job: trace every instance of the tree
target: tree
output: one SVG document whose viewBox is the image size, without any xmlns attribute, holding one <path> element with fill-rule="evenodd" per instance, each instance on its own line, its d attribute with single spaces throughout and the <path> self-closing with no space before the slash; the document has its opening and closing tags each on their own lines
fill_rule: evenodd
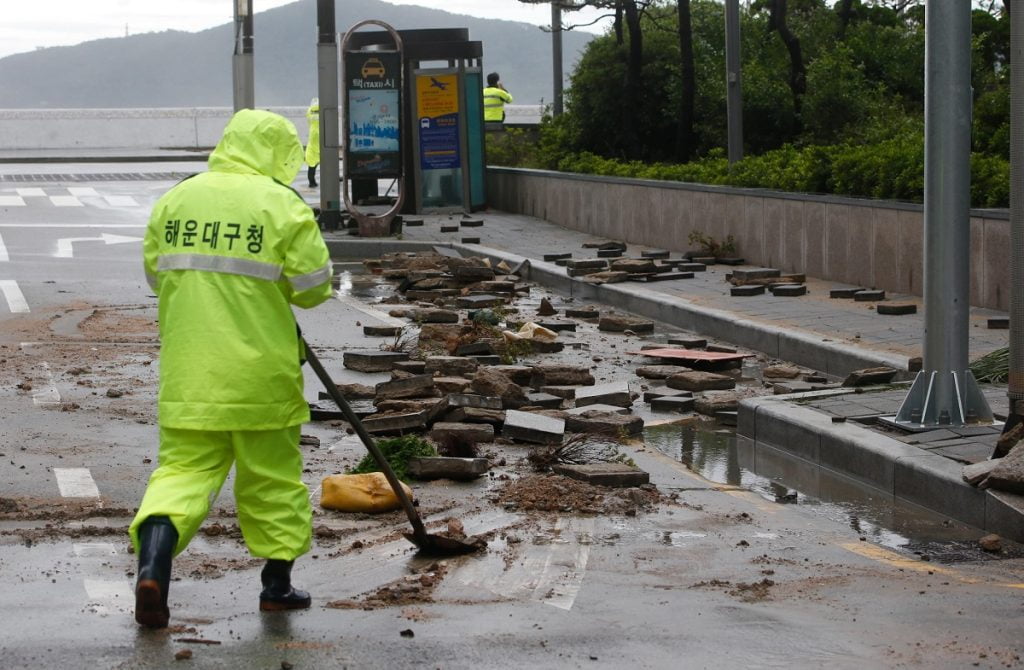
<svg viewBox="0 0 1024 670">
<path fill-rule="evenodd" d="M 790 61 L 790 68 L 789 85 L 792 92 L 793 107 L 799 121 L 801 111 L 802 97 L 806 91 L 806 71 L 803 60 L 800 41 L 790 29 L 787 23 L 787 0 L 768 0 L 769 16 L 768 31 L 774 30 L 778 33 L 788 52 Z"/>
<path fill-rule="evenodd" d="M 694 124 L 694 115 L 696 91 L 696 82 L 690 0 L 677 0 L 677 9 L 680 58 L 680 96 L 678 128 L 676 142 L 676 159 L 685 163 L 693 156 L 695 149 Z"/>
</svg>

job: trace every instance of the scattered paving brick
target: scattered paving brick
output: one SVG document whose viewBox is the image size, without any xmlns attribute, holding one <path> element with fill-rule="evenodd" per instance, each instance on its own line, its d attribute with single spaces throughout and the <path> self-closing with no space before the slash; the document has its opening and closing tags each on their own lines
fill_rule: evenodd
<svg viewBox="0 0 1024 670">
<path fill-rule="evenodd" d="M 687 349 L 704 349 L 707 345 L 707 340 L 704 338 L 669 336 L 667 340 L 668 344 L 681 346 Z"/>
<path fill-rule="evenodd" d="M 423 374 L 425 370 L 425 362 L 418 360 L 409 360 L 407 361 L 399 361 L 393 364 L 392 370 L 396 370 L 410 373 L 411 374 Z"/>
<path fill-rule="evenodd" d="M 436 394 L 434 378 L 432 374 L 424 374 L 378 383 L 375 388 L 376 399 L 391 399 L 423 397 Z"/>
<path fill-rule="evenodd" d="M 735 388 L 736 382 L 732 377 L 709 372 L 691 370 L 671 376 L 666 381 L 666 385 L 671 388 L 695 392 L 714 390 L 726 390 Z"/>
<path fill-rule="evenodd" d="M 689 413 L 694 411 L 695 401 L 694 397 L 674 396 L 661 396 L 651 400 L 650 404 L 652 411 L 680 413 Z"/>
<path fill-rule="evenodd" d="M 483 340 L 478 341 L 466 344 L 462 344 L 457 347 L 455 354 L 457 356 L 494 355 L 495 351 L 491 341 Z"/>
<path fill-rule="evenodd" d="M 594 284 L 622 283 L 630 280 L 631 276 L 630 273 L 623 271 L 583 271 L 569 270 L 570 276 L 584 276 L 584 281 Z"/>
<path fill-rule="evenodd" d="M 407 468 L 410 475 L 421 480 L 445 479 L 460 480 L 469 480 L 477 478 L 487 472 L 489 465 L 486 458 L 430 457 L 415 457 L 410 459 Z"/>
<path fill-rule="evenodd" d="M 599 385 L 582 387 L 577 390 L 575 397 L 575 407 L 583 407 L 588 405 L 603 404 L 622 407 L 628 407 L 632 405 L 632 400 L 627 381 L 617 381 Z"/>
<path fill-rule="evenodd" d="M 610 249 L 604 250 L 599 248 L 596 253 L 597 257 L 607 259 L 615 258 L 619 258 L 623 255 L 623 251 L 619 249 Z"/>
<path fill-rule="evenodd" d="M 491 424 L 471 423 L 439 422 L 433 425 L 429 436 L 436 442 L 441 442 L 449 438 L 460 438 L 473 443 L 494 441 L 494 428 Z"/>
<path fill-rule="evenodd" d="M 560 408 L 563 402 L 562 398 L 551 394 L 539 392 L 527 394 L 528 401 L 530 406 L 551 409 L 556 409 Z"/>
<path fill-rule="evenodd" d="M 701 414 L 712 417 L 716 416 L 718 412 L 727 411 L 738 411 L 739 401 L 746 397 L 744 393 L 736 391 L 709 391 L 695 398 L 694 410 Z"/>
<path fill-rule="evenodd" d="M 600 317 L 600 312 L 597 308 L 588 306 L 589 307 L 575 308 L 567 308 L 565 311 L 565 316 L 572 318 L 589 319 L 595 319 Z"/>
<path fill-rule="evenodd" d="M 745 264 L 745 259 L 741 257 L 717 257 L 717 263 L 729 266 L 736 266 Z"/>
<path fill-rule="evenodd" d="M 462 393 L 466 391 L 471 387 L 471 380 L 461 377 L 434 377 L 434 383 L 438 390 L 443 394 Z"/>
<path fill-rule="evenodd" d="M 480 244 L 482 238 L 478 237 L 461 237 L 461 243 L 466 244 Z"/>
<path fill-rule="evenodd" d="M 597 463 L 580 465 L 558 464 L 552 466 L 552 472 L 594 485 L 615 488 L 630 488 L 644 485 L 649 483 L 649 473 L 632 466 L 616 463 Z"/>
<path fill-rule="evenodd" d="M 498 410 L 470 407 L 457 407 L 449 412 L 446 417 L 450 422 L 469 423 L 487 423 L 496 426 L 501 426 L 504 422 L 505 412 L 502 410 Z"/>
<path fill-rule="evenodd" d="M 409 312 L 409 318 L 419 323 L 436 324 L 440 323 L 445 324 L 455 324 L 459 322 L 459 317 L 458 313 L 453 311 L 440 309 L 414 309 Z"/>
<path fill-rule="evenodd" d="M 846 288 L 830 289 L 830 298 L 835 299 L 854 299 L 856 293 L 867 289 L 863 287 L 855 287 L 851 288 Z"/>
<path fill-rule="evenodd" d="M 641 435 L 645 423 L 641 417 L 589 408 L 591 410 L 580 413 L 566 413 L 565 420 L 565 427 L 568 432 L 597 434 L 618 437 L 622 436 L 631 437 Z"/>
<path fill-rule="evenodd" d="M 382 372 L 391 370 L 395 362 L 409 360 L 409 354 L 405 352 L 375 351 L 353 351 L 345 352 L 343 356 L 343 364 L 345 368 L 363 372 Z"/>
<path fill-rule="evenodd" d="M 675 265 L 675 266 L 678 271 L 695 273 L 696 272 L 705 272 L 707 267 L 704 263 L 694 262 L 681 262 Z"/>
<path fill-rule="evenodd" d="M 990 329 L 1009 329 L 1009 317 L 990 317 L 987 322 L 987 327 Z"/>
<path fill-rule="evenodd" d="M 601 259 L 569 259 L 565 266 L 570 270 L 580 271 L 585 270 L 591 270 L 595 272 L 602 271 L 609 269 L 609 264 L 607 260 Z"/>
<path fill-rule="evenodd" d="M 466 309 L 478 309 L 488 307 L 496 307 L 506 304 L 506 298 L 491 294 L 484 294 L 482 295 L 472 295 L 462 296 L 456 299 L 456 304 L 459 308 Z"/>
<path fill-rule="evenodd" d="M 672 389 L 666 386 L 660 386 L 649 389 L 643 393 L 643 400 L 646 404 L 657 398 L 666 397 L 692 397 L 692 392 L 678 389 Z"/>
<path fill-rule="evenodd" d="M 506 438 L 515 441 L 542 444 L 561 444 L 565 430 L 565 420 L 558 419 L 538 414 L 513 410 L 507 410 L 502 431 L 502 435 Z"/>
<path fill-rule="evenodd" d="M 641 251 L 641 257 L 649 259 L 665 259 L 669 258 L 670 254 L 669 250 L 654 249 L 652 250 L 645 250 Z"/>
<path fill-rule="evenodd" d="M 530 384 L 533 374 L 533 370 L 532 366 L 516 365 L 496 365 L 491 367 L 492 370 L 503 375 L 516 384 L 523 386 Z"/>
<path fill-rule="evenodd" d="M 781 276 L 781 271 L 777 269 L 773 268 L 757 267 L 759 268 L 751 268 L 737 269 L 732 272 L 732 277 L 735 281 L 742 282 L 753 280 L 776 278 Z"/>
<path fill-rule="evenodd" d="M 807 290 L 806 285 L 800 284 L 782 284 L 778 285 L 772 285 L 771 290 L 772 294 L 779 297 L 794 297 L 806 295 Z"/>
<path fill-rule="evenodd" d="M 480 227 L 484 225 L 484 222 L 482 218 L 465 218 L 460 221 L 460 226 L 465 227 Z"/>
<path fill-rule="evenodd" d="M 876 313 L 883 315 L 905 315 L 917 313 L 917 305 L 913 303 L 903 303 L 881 302 L 876 307 Z"/>
<path fill-rule="evenodd" d="M 445 233 L 452 233 L 459 232 L 459 226 L 445 225 L 440 226 L 440 232 Z"/>
<path fill-rule="evenodd" d="M 652 321 L 640 318 L 615 315 L 608 315 L 600 318 L 598 328 L 600 331 L 611 332 L 622 332 L 628 330 L 638 333 L 648 333 L 654 331 L 654 322 Z"/>
<path fill-rule="evenodd" d="M 403 328 L 399 326 L 377 326 L 367 325 L 363 327 L 364 335 L 370 337 L 393 337 L 398 335 Z"/>
<path fill-rule="evenodd" d="M 577 415 L 582 415 L 593 412 L 616 414 L 631 414 L 631 409 L 627 407 L 600 404 L 588 405 L 590 406 L 577 407 L 565 410 L 564 413 L 566 416 Z"/>
<path fill-rule="evenodd" d="M 365 430 L 372 434 L 380 434 L 389 435 L 423 431 L 427 428 L 426 412 L 413 412 L 415 413 L 373 415 L 362 420 Z"/>
<path fill-rule="evenodd" d="M 684 366 L 668 365 L 651 365 L 638 367 L 635 371 L 636 375 L 646 379 L 663 380 L 673 375 L 688 371 L 690 369 Z"/>
<path fill-rule="evenodd" d="M 766 378 L 773 378 L 794 379 L 800 376 L 801 372 L 800 368 L 796 366 L 787 364 L 766 365 L 762 370 L 762 376 Z"/>
<path fill-rule="evenodd" d="M 468 407 L 497 410 L 503 409 L 503 403 L 501 397 L 475 394 L 460 394 L 453 393 L 448 395 L 448 406 L 453 408 L 458 407 Z"/>
<path fill-rule="evenodd" d="M 472 358 L 468 357 L 454 356 L 428 356 L 425 361 L 425 373 L 432 374 L 438 374 L 441 376 L 460 376 L 473 374 L 479 367 L 478 362 Z"/>
<path fill-rule="evenodd" d="M 579 387 L 567 385 L 546 385 L 538 387 L 540 392 L 550 394 L 568 400 L 574 400 Z"/>
<path fill-rule="evenodd" d="M 645 282 L 655 282 L 681 280 L 692 279 L 694 275 L 693 272 L 661 272 L 654 274 L 640 276 L 637 280 Z"/>
<path fill-rule="evenodd" d="M 631 274 L 642 274 L 655 273 L 657 268 L 652 260 L 648 259 L 621 259 L 610 262 L 610 270 L 627 272 Z"/>
<path fill-rule="evenodd" d="M 752 284 L 748 285 L 730 287 L 730 296 L 737 297 L 742 297 L 762 295 L 765 293 L 765 285 Z"/>
<path fill-rule="evenodd" d="M 720 353 L 735 354 L 739 351 L 734 347 L 716 344 L 712 343 L 705 346 L 705 350 L 709 352 L 716 352 Z"/>
<path fill-rule="evenodd" d="M 880 301 L 885 300 L 885 290 L 873 290 L 863 290 L 859 291 L 854 294 L 854 300 L 859 302 Z"/>
<path fill-rule="evenodd" d="M 561 260 L 568 260 L 572 258 L 572 253 L 556 253 L 552 254 L 543 254 L 543 260 L 547 262 L 553 262 Z"/>
<path fill-rule="evenodd" d="M 846 387 L 854 387 L 878 384 L 886 384 L 890 383 L 898 372 L 896 369 L 884 366 L 862 369 L 851 372 L 843 382 L 842 385 Z"/>
<path fill-rule="evenodd" d="M 526 405 L 529 401 L 522 387 L 510 380 L 506 375 L 492 367 L 478 368 L 472 379 L 472 389 L 481 395 L 501 398 L 502 407 L 514 409 Z"/>
</svg>

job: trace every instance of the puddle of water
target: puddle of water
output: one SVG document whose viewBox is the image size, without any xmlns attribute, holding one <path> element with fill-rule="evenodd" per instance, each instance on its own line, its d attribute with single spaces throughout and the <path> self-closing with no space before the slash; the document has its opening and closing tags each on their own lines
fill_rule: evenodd
<svg viewBox="0 0 1024 670">
<path fill-rule="evenodd" d="M 1005 541 L 1003 551 L 995 555 L 983 552 L 976 542 L 985 532 L 897 499 L 890 495 L 763 445 L 758 445 L 729 431 L 703 429 L 690 425 L 668 424 L 645 428 L 646 444 L 683 463 L 690 469 L 713 482 L 745 488 L 779 504 L 790 504 L 848 526 L 855 532 L 876 544 L 925 556 L 934 561 L 945 563 L 1023 557 L 1024 548 Z"/>
<path fill-rule="evenodd" d="M 394 285 L 377 276 L 365 274 L 361 264 L 351 263 L 335 263 L 334 287 L 343 295 L 364 299 L 371 303 L 379 302 L 394 292 Z"/>
</svg>

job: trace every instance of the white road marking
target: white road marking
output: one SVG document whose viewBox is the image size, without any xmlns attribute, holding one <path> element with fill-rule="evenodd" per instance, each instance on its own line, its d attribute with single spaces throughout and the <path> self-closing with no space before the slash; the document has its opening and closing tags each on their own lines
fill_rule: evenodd
<svg viewBox="0 0 1024 670">
<path fill-rule="evenodd" d="M 12 313 L 29 313 L 30 309 L 26 300 L 16 280 L 0 280 L 0 291 L 2 291 Z"/>
<path fill-rule="evenodd" d="M 57 207 L 84 207 L 84 205 L 77 197 L 70 195 L 54 195 L 49 197 L 52 204 Z"/>
<path fill-rule="evenodd" d="M 57 405 L 61 403 L 61 397 L 53 381 L 53 377 L 48 363 L 44 361 L 41 365 L 43 375 L 46 379 L 48 387 L 33 393 L 33 402 L 35 406 Z M 34 345 L 23 342 L 21 345 L 22 349 L 27 349 Z"/>
<path fill-rule="evenodd" d="M 22 197 L 15 195 L 0 195 L 0 206 L 7 207 L 18 207 L 25 206 L 26 204 Z"/>
<path fill-rule="evenodd" d="M 114 224 L 98 223 L 94 224 L 86 223 L 38 223 L 26 224 L 20 223 L 16 224 L 6 223 L 0 223 L 0 228 L 15 228 L 20 229 L 43 228 L 65 228 L 69 229 L 88 228 L 107 228 L 111 229 L 128 228 L 147 228 L 147 223 L 131 224 Z"/>
<path fill-rule="evenodd" d="M 385 313 L 367 306 L 359 300 L 347 295 L 344 295 L 336 292 L 334 297 L 346 305 L 375 318 L 387 325 L 400 327 L 408 324 L 405 321 L 392 317 Z"/>
<path fill-rule="evenodd" d="M 99 492 L 95 482 L 88 468 L 53 468 L 53 472 L 57 480 L 58 487 L 62 496 L 75 498 L 90 497 L 99 498 Z"/>
<path fill-rule="evenodd" d="M 73 543 L 73 551 L 77 557 L 104 557 L 117 555 L 117 549 L 112 543 Z"/>
<path fill-rule="evenodd" d="M 131 237 L 104 233 L 99 237 L 60 238 L 57 243 L 57 250 L 52 256 L 59 258 L 73 258 L 73 242 L 100 241 L 107 245 L 127 243 L 130 242 L 141 242 L 143 238 Z"/>
<path fill-rule="evenodd" d="M 98 197 L 99 193 L 92 187 L 67 187 L 67 190 L 71 195 L 79 197 Z"/>
<path fill-rule="evenodd" d="M 115 207 L 135 207 L 139 206 L 137 201 L 132 196 L 124 195 L 104 195 L 103 197 L 110 206 Z"/>
<path fill-rule="evenodd" d="M 30 188 L 19 188 L 15 189 L 18 194 L 23 197 L 46 197 L 45 191 L 41 188 L 32 187 Z"/>
<path fill-rule="evenodd" d="M 2 237 L 0 237 L 0 262 L 5 262 L 9 261 L 9 256 L 5 245 L 3 241 Z"/>
<path fill-rule="evenodd" d="M 112 581 L 92 579 L 85 578 L 84 581 L 85 590 L 90 600 L 94 601 L 105 602 L 132 603 L 134 600 L 134 595 L 131 587 L 129 583 L 122 581 Z"/>
</svg>

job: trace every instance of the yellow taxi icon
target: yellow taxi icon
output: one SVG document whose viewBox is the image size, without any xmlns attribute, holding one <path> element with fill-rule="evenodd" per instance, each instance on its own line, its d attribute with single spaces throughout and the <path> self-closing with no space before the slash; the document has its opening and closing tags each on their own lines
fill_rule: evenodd
<svg viewBox="0 0 1024 670">
<path fill-rule="evenodd" d="M 385 68 L 383 63 L 377 58 L 369 58 L 362 64 L 361 74 L 363 78 L 375 77 L 382 78 L 385 76 Z"/>
</svg>

